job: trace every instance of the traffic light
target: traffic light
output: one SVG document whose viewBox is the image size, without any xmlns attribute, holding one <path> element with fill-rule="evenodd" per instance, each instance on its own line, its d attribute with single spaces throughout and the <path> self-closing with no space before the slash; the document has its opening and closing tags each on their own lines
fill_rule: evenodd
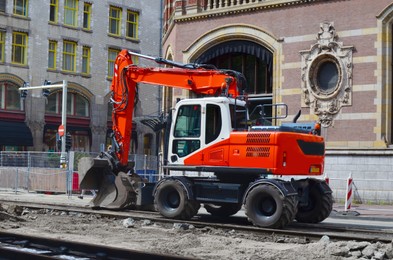
<svg viewBox="0 0 393 260">
<path fill-rule="evenodd" d="M 66 140 L 65 143 L 66 141 L 65 146 L 66 152 L 67 152 L 71 149 L 72 143 L 71 134 L 69 132 L 66 134 L 66 138 L 65 138 Z"/>
<path fill-rule="evenodd" d="M 62 138 L 58 135 L 60 134 L 56 133 L 56 140 L 57 150 L 60 151 L 61 151 L 62 143 Z"/>
<path fill-rule="evenodd" d="M 28 90 L 21 90 L 20 93 L 20 97 L 22 98 L 26 98 L 27 96 Z M 23 84 L 23 88 L 29 87 L 29 85 L 30 87 L 29 82 L 24 82 Z"/>
<path fill-rule="evenodd" d="M 26 90 L 21 90 L 20 93 L 20 97 L 22 98 L 26 98 L 27 96 L 28 91 Z"/>
<path fill-rule="evenodd" d="M 48 97 L 50 93 L 50 90 L 48 89 L 42 89 L 42 93 L 44 97 Z M 51 85 L 51 81 L 45 80 L 44 82 L 44 86 L 47 85 Z"/>
</svg>

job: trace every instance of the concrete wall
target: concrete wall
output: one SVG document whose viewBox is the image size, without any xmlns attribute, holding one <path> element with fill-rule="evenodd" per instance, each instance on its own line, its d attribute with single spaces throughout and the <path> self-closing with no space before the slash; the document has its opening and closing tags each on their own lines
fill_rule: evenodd
<svg viewBox="0 0 393 260">
<path fill-rule="evenodd" d="M 347 179 L 352 175 L 353 183 L 353 200 L 365 203 L 367 202 L 374 203 L 393 203 L 393 151 L 383 151 L 379 150 L 369 151 L 334 151 L 327 151 L 325 162 L 325 174 L 330 178 L 330 186 L 334 192 L 335 201 L 345 201 L 347 193 Z"/>
</svg>

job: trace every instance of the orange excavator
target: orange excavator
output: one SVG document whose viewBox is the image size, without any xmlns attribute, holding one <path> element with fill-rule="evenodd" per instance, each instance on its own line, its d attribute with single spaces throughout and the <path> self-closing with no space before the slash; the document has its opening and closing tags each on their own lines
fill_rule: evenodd
<svg viewBox="0 0 393 260">
<path fill-rule="evenodd" d="M 83 157 L 78 164 L 79 173 L 82 177 L 80 188 L 98 190 L 97 196 L 89 203 L 94 208 L 103 208 L 119 210 L 127 208 L 154 209 L 167 218 L 187 220 L 196 215 L 202 204 L 209 213 L 215 216 L 225 217 L 233 215 L 243 208 L 249 221 L 258 226 L 273 228 L 281 228 L 293 221 L 312 223 L 322 222 L 332 211 L 333 198 L 331 190 L 324 180 L 316 177 L 323 175 L 325 150 L 324 139 L 320 135 L 320 126 L 316 124 L 311 127 L 296 123 L 299 113 L 295 118 L 293 123 L 279 126 L 263 125 L 253 125 L 254 121 L 250 120 L 247 104 L 246 83 L 244 76 L 236 71 L 218 69 L 211 65 L 201 64 L 184 64 L 143 55 L 123 49 L 116 58 L 114 75 L 111 87 L 113 109 L 112 114 L 113 128 L 112 145 L 110 151 L 104 151 L 96 158 Z M 171 121 L 167 121 L 164 167 L 165 174 L 156 181 L 148 181 L 134 172 L 132 163 L 128 160 L 137 83 L 142 83 L 186 89 L 196 93 L 198 98 L 183 99 L 176 104 Z M 159 64 L 169 65 L 171 68 L 135 66 L 132 62 L 132 55 L 152 60 Z M 275 110 L 283 110 L 278 103 Z"/>
</svg>

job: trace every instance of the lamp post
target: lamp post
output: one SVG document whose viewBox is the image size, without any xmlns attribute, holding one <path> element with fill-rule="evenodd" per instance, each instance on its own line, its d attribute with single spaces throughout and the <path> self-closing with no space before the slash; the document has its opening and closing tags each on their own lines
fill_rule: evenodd
<svg viewBox="0 0 393 260">
<path fill-rule="evenodd" d="M 20 92 L 21 91 L 36 89 L 41 89 L 58 88 L 62 88 L 62 119 L 61 128 L 64 129 L 63 135 L 61 137 L 62 144 L 61 145 L 60 167 L 61 168 L 66 168 L 66 159 L 67 155 L 65 147 L 66 137 L 66 124 L 67 102 L 67 87 L 68 83 L 64 79 L 62 84 L 47 85 L 37 86 L 28 86 L 28 84 L 25 84 L 24 87 L 19 88 Z"/>
</svg>

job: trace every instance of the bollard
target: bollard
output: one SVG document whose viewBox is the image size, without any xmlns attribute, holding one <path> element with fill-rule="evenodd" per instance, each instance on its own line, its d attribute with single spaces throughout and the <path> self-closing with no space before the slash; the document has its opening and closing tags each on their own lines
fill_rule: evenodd
<svg viewBox="0 0 393 260">
<path fill-rule="evenodd" d="M 345 204 L 345 211 L 346 211 L 350 210 L 352 201 L 352 194 L 353 196 L 352 188 L 353 184 L 352 173 L 350 173 L 348 178 L 347 181 L 346 193 Z"/>
<path fill-rule="evenodd" d="M 329 178 L 327 173 L 325 173 L 325 177 L 324 178 L 326 183 L 329 185 Z"/>
</svg>

